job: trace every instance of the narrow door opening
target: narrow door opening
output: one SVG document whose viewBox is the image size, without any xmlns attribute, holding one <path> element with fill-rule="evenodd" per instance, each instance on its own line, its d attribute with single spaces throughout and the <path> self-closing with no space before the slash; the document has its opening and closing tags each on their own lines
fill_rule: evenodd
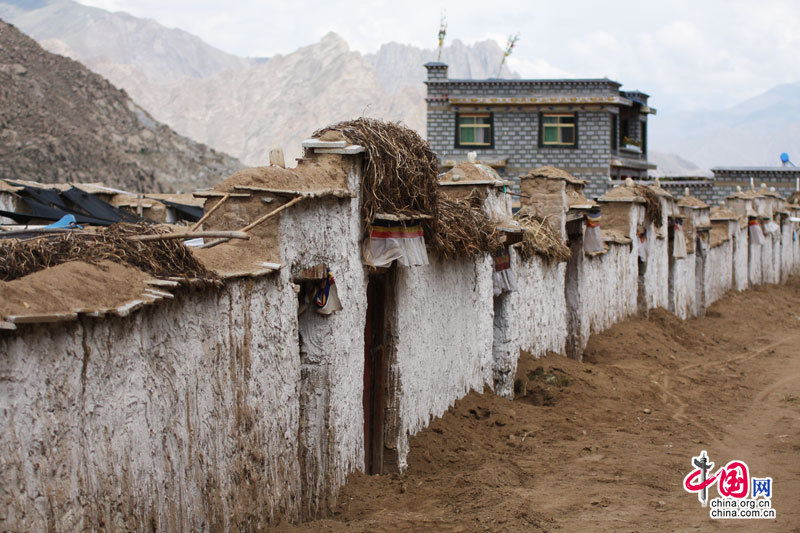
<svg viewBox="0 0 800 533">
<path fill-rule="evenodd" d="M 363 408 L 364 414 L 365 472 L 369 474 L 381 474 L 383 470 L 384 432 L 384 416 L 386 405 L 386 382 L 387 366 L 386 349 L 387 341 L 386 310 L 388 281 L 386 274 L 369 275 L 367 291 L 367 313 L 365 327 L 365 350 Z"/>
<path fill-rule="evenodd" d="M 583 244 L 583 223 L 580 219 L 566 223 L 568 244 L 571 255 L 567 264 L 565 284 L 565 292 L 567 337 L 565 349 L 567 357 L 579 360 L 582 358 L 583 346 L 581 319 L 580 315 L 579 282 L 580 269 L 579 264 L 584 255 Z"/>
</svg>

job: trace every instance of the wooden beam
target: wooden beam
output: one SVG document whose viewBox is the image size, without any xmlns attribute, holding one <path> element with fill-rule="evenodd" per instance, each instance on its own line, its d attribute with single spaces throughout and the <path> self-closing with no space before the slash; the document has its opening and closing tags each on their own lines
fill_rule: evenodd
<svg viewBox="0 0 800 533">
<path fill-rule="evenodd" d="M 224 202 L 230 198 L 230 193 L 227 193 L 207 212 L 191 227 L 189 231 L 192 232 L 196 230 L 206 221 L 208 217 L 216 211 Z"/>
<path fill-rule="evenodd" d="M 244 227 L 239 231 L 243 232 L 247 232 L 259 225 L 280 212 L 285 209 L 301 201 L 305 197 L 298 196 L 285 204 L 264 215 L 253 222 Z"/>
<path fill-rule="evenodd" d="M 243 231 L 193 231 L 188 232 L 171 233 L 159 234 L 137 235 L 128 237 L 128 239 L 143 242 L 163 240 L 186 239 L 208 237 L 223 237 L 227 239 L 242 239 L 247 240 L 251 237 Z"/>
</svg>

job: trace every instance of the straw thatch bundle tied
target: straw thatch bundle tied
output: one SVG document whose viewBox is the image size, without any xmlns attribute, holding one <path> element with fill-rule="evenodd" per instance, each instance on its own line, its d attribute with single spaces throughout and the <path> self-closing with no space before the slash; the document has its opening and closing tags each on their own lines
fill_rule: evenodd
<svg viewBox="0 0 800 533">
<path fill-rule="evenodd" d="M 212 283 L 216 277 L 196 260 L 189 250 L 179 240 L 164 240 L 145 242 L 129 239 L 135 235 L 165 233 L 169 231 L 152 225 L 119 223 L 99 230 L 95 233 L 68 233 L 54 237 L 44 237 L 22 242 L 0 242 L 0 280 L 10 281 L 49 267 L 70 261 L 80 261 L 97 264 L 105 260 L 130 265 L 155 277 L 171 277 L 196 278 Z"/>
<path fill-rule="evenodd" d="M 330 132 L 339 132 L 350 142 L 364 147 L 366 151 L 365 174 L 362 181 L 363 217 L 366 224 L 372 224 L 377 213 L 386 213 L 411 216 L 422 214 L 437 217 L 437 188 L 438 160 L 427 142 L 414 131 L 400 124 L 362 117 L 355 120 L 338 123 L 316 131 L 312 136 L 319 138 Z"/>
<path fill-rule="evenodd" d="M 468 197 L 461 199 L 452 199 L 437 190 L 438 217 L 425 223 L 426 235 L 431 237 L 426 242 L 433 252 L 445 259 L 467 256 L 496 251 L 502 247 L 502 235 L 483 207 L 483 198 L 479 191 L 475 190 Z"/>
<path fill-rule="evenodd" d="M 649 187 L 638 185 L 634 185 L 634 189 L 641 198 L 645 200 L 645 217 L 648 222 L 653 224 L 658 227 L 662 225 L 662 207 L 660 197 L 656 191 Z"/>
<path fill-rule="evenodd" d="M 551 261 L 559 262 L 568 260 L 571 256 L 570 250 L 562 241 L 546 218 L 536 214 L 530 208 L 522 208 L 515 216 L 515 220 L 523 227 L 523 238 L 519 250 L 522 257 L 527 259 L 536 255 L 540 255 Z"/>
</svg>

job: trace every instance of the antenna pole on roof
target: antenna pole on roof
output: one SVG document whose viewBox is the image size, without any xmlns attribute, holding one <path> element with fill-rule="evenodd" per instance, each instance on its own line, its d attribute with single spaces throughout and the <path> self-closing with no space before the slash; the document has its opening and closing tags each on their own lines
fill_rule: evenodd
<svg viewBox="0 0 800 533">
<path fill-rule="evenodd" d="M 446 18 L 443 11 L 440 20 L 440 26 L 438 36 L 438 48 L 437 61 L 441 61 L 441 55 L 444 42 L 446 34 L 447 26 Z"/>
<path fill-rule="evenodd" d="M 519 33 L 509 36 L 506 45 L 505 51 L 499 67 L 497 77 L 500 77 L 502 73 L 502 69 L 504 65 L 506 58 L 511 55 L 513 49 L 520 37 Z"/>
</svg>

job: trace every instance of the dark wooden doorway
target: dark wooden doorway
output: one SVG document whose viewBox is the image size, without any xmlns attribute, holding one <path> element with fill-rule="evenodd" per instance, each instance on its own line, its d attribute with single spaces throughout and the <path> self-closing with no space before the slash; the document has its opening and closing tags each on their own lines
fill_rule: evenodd
<svg viewBox="0 0 800 533">
<path fill-rule="evenodd" d="M 365 471 L 368 474 L 382 474 L 384 442 L 384 415 L 386 404 L 385 396 L 386 374 L 386 309 L 388 281 L 386 274 L 370 275 L 367 290 L 367 314 L 365 328 L 365 352 L 363 401 L 364 415 Z"/>
</svg>

